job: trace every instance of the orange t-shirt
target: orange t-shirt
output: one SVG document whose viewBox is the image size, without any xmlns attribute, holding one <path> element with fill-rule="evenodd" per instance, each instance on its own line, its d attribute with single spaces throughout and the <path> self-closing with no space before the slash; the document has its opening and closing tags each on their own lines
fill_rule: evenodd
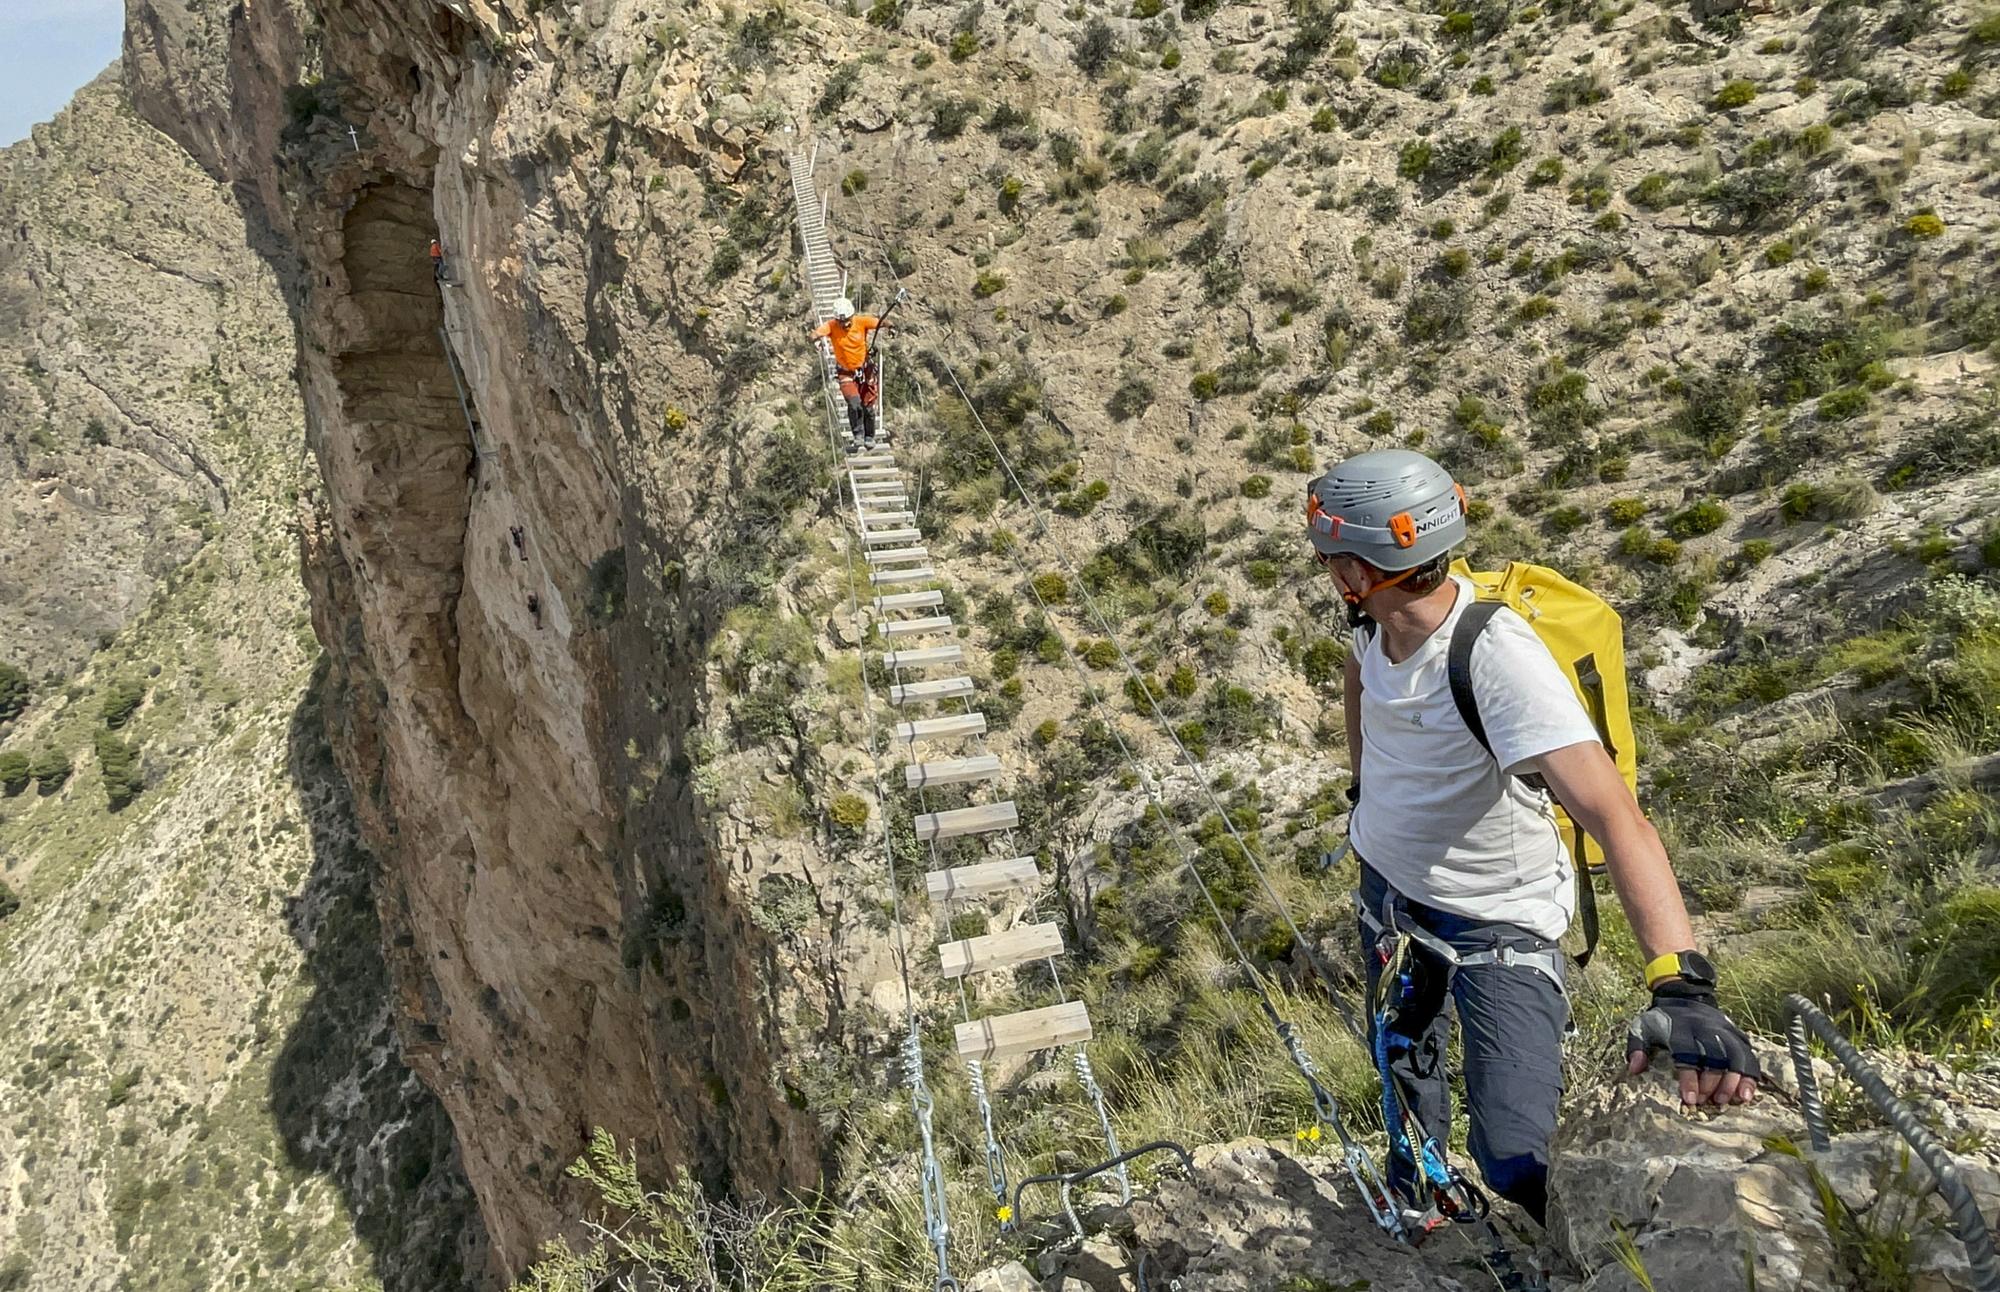
<svg viewBox="0 0 2000 1292">
<path fill-rule="evenodd" d="M 834 319 L 822 324 L 813 333 L 814 338 L 827 338 L 837 364 L 844 369 L 857 370 L 867 361 L 869 344 L 873 332 L 880 327 L 880 319 L 874 315 L 858 314 L 845 326 Z"/>
</svg>

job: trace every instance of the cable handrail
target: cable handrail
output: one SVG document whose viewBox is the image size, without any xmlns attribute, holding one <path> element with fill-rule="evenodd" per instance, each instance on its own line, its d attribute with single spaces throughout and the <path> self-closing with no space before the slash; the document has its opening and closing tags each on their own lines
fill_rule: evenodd
<svg viewBox="0 0 2000 1292">
<path fill-rule="evenodd" d="M 1936 1190 L 1945 1202 L 1957 1234 L 1966 1250 L 1974 1292 L 2000 1292 L 2000 1258 L 1996 1254 L 1993 1237 L 1977 1201 L 1953 1159 L 1905 1102 L 1895 1094 L 1877 1068 L 1844 1037 L 1827 1014 L 1802 995 L 1793 992 L 1783 999 L 1787 1018 L 1787 1042 L 1799 1089 L 1799 1100 L 1814 1151 L 1825 1154 L 1831 1147 L 1831 1138 L 1809 1047 L 1808 1030 L 1825 1045 L 1881 1117 L 1889 1123 L 1930 1170 Z"/>
</svg>

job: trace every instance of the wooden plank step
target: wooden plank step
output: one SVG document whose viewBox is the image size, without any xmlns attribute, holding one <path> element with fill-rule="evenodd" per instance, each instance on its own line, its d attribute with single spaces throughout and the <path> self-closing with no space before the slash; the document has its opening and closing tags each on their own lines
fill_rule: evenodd
<svg viewBox="0 0 2000 1292">
<path fill-rule="evenodd" d="M 871 585 L 878 586 L 932 581 L 936 576 L 932 567 L 912 567 L 870 572 Z"/>
<path fill-rule="evenodd" d="M 851 486 L 866 499 L 885 494 L 899 494 L 907 492 L 907 485 L 899 478 L 877 480 L 854 480 Z"/>
<path fill-rule="evenodd" d="M 916 837 L 919 842 L 948 839 L 971 834 L 986 833 L 1011 829 L 1018 825 L 1018 811 L 1012 799 L 999 802 L 934 813 L 919 814 L 914 819 Z"/>
<path fill-rule="evenodd" d="M 1082 1001 L 1070 1001 L 1060 1005 L 975 1020 L 955 1026 L 955 1047 L 960 1059 L 986 1061 L 1017 1056 L 1090 1040 L 1093 1033 L 1087 1010 Z"/>
<path fill-rule="evenodd" d="M 884 453 L 858 453 L 847 457 L 846 462 L 850 467 L 865 466 L 869 467 L 880 466 L 895 466 L 895 459 L 893 455 Z"/>
<path fill-rule="evenodd" d="M 901 743 L 912 744 L 919 740 L 937 740 L 984 734 L 988 730 L 984 713 L 975 712 L 897 723 L 895 729 L 895 738 Z"/>
<path fill-rule="evenodd" d="M 928 702 L 973 695 L 977 687 L 970 677 L 959 676 L 902 684 L 892 684 L 889 689 L 889 703 L 899 707 L 911 703 Z"/>
<path fill-rule="evenodd" d="M 900 542 L 907 543 L 920 541 L 922 537 L 921 531 L 914 527 L 905 527 L 877 530 L 865 530 L 863 536 L 865 542 L 871 545 L 879 543 L 883 544 Z"/>
<path fill-rule="evenodd" d="M 849 459 L 849 476 L 857 481 L 876 481 L 884 479 L 900 479 L 900 470 L 893 466 L 864 466 L 856 465 L 853 459 Z"/>
<path fill-rule="evenodd" d="M 1001 893 L 1038 887 L 1042 878 L 1034 857 L 1020 857 L 928 872 L 926 876 L 927 891 L 932 902 L 946 902 L 981 898 Z"/>
<path fill-rule="evenodd" d="M 946 664 L 956 665 L 962 663 L 962 648 L 956 643 L 950 645 L 887 652 L 884 656 L 884 665 L 891 669 L 919 667 L 929 667 Z"/>
<path fill-rule="evenodd" d="M 929 554 L 926 548 L 919 546 L 882 550 L 870 550 L 863 553 L 869 565 L 880 565 L 921 563 L 929 560 Z"/>
<path fill-rule="evenodd" d="M 929 761 L 906 766 L 905 771 L 907 787 L 912 789 L 993 779 L 998 778 L 1002 771 L 1001 761 L 997 755 L 986 754 L 964 758 Z"/>
<path fill-rule="evenodd" d="M 909 510 L 867 511 L 863 510 L 862 517 L 864 524 L 877 523 L 914 523 L 915 513 Z"/>
<path fill-rule="evenodd" d="M 942 604 L 945 594 L 940 590 L 925 591 L 884 595 L 873 598 L 873 607 L 878 614 L 894 610 L 935 607 Z"/>
<path fill-rule="evenodd" d="M 897 620 L 886 620 L 878 623 L 878 630 L 883 637 L 892 638 L 945 630 L 953 626 L 952 618 L 947 615 Z M 880 580 L 880 575 L 875 575 L 876 580 Z"/>
<path fill-rule="evenodd" d="M 952 980 L 976 972 L 989 972 L 1062 954 L 1063 942 L 1060 927 L 1054 924 L 1026 924 L 1001 932 L 940 944 L 939 949 L 943 976 Z"/>
</svg>

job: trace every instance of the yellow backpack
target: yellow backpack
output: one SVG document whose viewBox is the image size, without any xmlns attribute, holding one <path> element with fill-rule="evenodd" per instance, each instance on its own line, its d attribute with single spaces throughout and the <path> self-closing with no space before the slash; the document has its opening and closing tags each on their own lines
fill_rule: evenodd
<svg viewBox="0 0 2000 1292">
<path fill-rule="evenodd" d="M 1448 675 L 1454 703 L 1472 735 L 1491 753 L 1471 683 L 1470 660 L 1476 640 L 1501 605 L 1513 610 L 1525 620 L 1551 652 L 1578 695 L 1627 786 L 1637 792 L 1636 744 L 1627 693 L 1621 618 L 1601 597 L 1549 568 L 1515 560 L 1497 572 L 1472 571 L 1462 559 L 1452 563 L 1452 572 L 1472 580 L 1479 599 L 1461 614 L 1449 646 Z M 1557 802 L 1556 819 L 1578 865 L 1578 912 L 1586 942 L 1577 962 L 1586 963 L 1598 940 L 1598 921 L 1591 875 L 1603 869 L 1604 855 L 1598 842 L 1584 833 Z M 1537 775 L 1523 779 L 1546 790 Z"/>
</svg>

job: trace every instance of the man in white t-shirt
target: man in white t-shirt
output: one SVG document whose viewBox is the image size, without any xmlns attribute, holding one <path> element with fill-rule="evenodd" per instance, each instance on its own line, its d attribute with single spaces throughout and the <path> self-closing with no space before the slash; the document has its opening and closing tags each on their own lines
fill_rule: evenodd
<svg viewBox="0 0 2000 1292">
<path fill-rule="evenodd" d="M 1715 1003 L 1713 967 L 1699 952 L 1669 861 L 1557 662 L 1526 622 L 1505 608 L 1470 620 L 1469 675 L 1483 742 L 1462 716 L 1449 681 L 1449 654 L 1475 589 L 1449 572 L 1452 550 L 1466 537 L 1465 494 L 1443 468 L 1420 453 L 1391 449 L 1351 457 L 1308 485 L 1307 524 L 1318 560 L 1335 575 L 1358 628 L 1345 677 L 1345 731 L 1356 778 L 1349 839 L 1363 866 L 1359 896 L 1370 990 L 1397 1096 L 1439 1145 L 1450 1142 L 1446 996 L 1454 1002 L 1462 1034 L 1471 1152 L 1490 1188 L 1544 1219 L 1548 1155 L 1561 1093 L 1561 1046 L 1568 1015 L 1559 942 L 1576 907 L 1573 863 L 1556 828 L 1549 792 L 1604 849 L 1609 872 L 1643 953 L 1654 1003 L 1634 1021 L 1628 1040 L 1628 1070 L 1642 1072 L 1654 1047 L 1671 1053 L 1686 1104 L 1749 1102 L 1760 1074 L 1748 1040 Z M 1392 1137 L 1389 1180 L 1419 1209 L 1419 1149 Z M 1380 995 L 1384 948 L 1401 948 Z"/>
</svg>

